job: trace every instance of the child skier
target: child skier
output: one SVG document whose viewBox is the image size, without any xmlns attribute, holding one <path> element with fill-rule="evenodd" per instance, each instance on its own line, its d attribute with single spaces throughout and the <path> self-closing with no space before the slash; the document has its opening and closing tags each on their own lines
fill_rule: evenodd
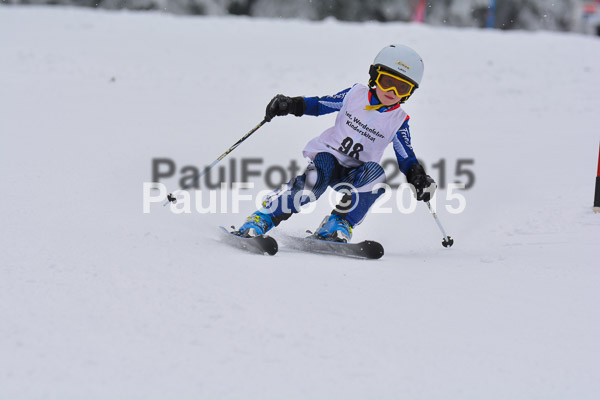
<svg viewBox="0 0 600 400">
<path fill-rule="evenodd" d="M 400 106 L 411 96 L 421 83 L 424 67 L 421 57 L 411 48 L 401 45 L 390 45 L 381 50 L 370 67 L 369 87 L 357 84 L 334 95 L 321 97 L 289 97 L 277 94 L 267 105 L 265 120 L 270 121 L 273 117 L 291 114 L 297 116 L 308 115 L 319 116 L 339 111 L 334 126 L 326 130 L 307 144 L 302 153 L 311 160 L 303 174 L 294 178 L 282 189 L 269 196 L 260 209 L 253 213 L 235 234 L 246 237 L 261 235 L 299 211 L 301 206 L 320 197 L 331 186 L 337 188 L 345 185 L 354 189 L 344 194 L 341 204 L 326 217 L 315 232 L 319 239 L 342 242 L 350 241 L 353 227 L 361 223 L 371 206 L 385 191 L 381 188 L 374 190 L 375 185 L 385 182 L 384 170 L 379 163 L 386 147 L 392 142 L 400 169 L 407 176 L 407 181 L 415 187 L 417 200 L 429 201 L 437 186 L 419 163 L 412 148 L 409 130 L 409 117 Z"/>
</svg>

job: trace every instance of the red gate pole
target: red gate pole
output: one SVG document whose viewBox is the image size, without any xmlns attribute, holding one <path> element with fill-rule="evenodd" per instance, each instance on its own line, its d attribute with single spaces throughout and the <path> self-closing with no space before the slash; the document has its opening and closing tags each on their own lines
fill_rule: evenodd
<svg viewBox="0 0 600 400">
<path fill-rule="evenodd" d="M 600 213 L 600 150 L 599 153 L 598 164 L 598 168 L 595 186 L 594 207 L 593 209 L 595 213 Z"/>
</svg>

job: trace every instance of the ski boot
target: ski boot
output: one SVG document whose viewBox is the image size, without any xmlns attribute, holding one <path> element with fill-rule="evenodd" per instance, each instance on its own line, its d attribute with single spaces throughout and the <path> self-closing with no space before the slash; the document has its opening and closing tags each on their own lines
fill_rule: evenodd
<svg viewBox="0 0 600 400">
<path fill-rule="evenodd" d="M 245 223 L 241 226 L 236 234 L 246 237 L 251 237 L 263 235 L 271 229 L 274 225 L 271 215 L 257 211 L 248 217 Z"/>
<path fill-rule="evenodd" d="M 337 214 L 332 214 L 329 216 L 325 217 L 321 224 L 317 229 L 315 234 L 318 239 L 345 243 L 349 242 L 352 236 L 352 228 L 349 223 L 344 217 Z"/>
</svg>

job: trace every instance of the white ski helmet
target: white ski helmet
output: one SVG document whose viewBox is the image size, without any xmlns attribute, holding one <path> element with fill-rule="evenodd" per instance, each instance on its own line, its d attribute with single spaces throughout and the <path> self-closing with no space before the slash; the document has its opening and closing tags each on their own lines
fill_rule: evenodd
<svg viewBox="0 0 600 400">
<path fill-rule="evenodd" d="M 397 44 L 392 44 L 382 49 L 375 58 L 373 63 L 370 67 L 369 73 L 370 75 L 369 86 L 374 88 L 379 71 L 382 70 L 405 79 L 415 85 L 415 89 L 419 87 L 424 73 L 424 65 L 422 59 L 417 52 L 408 46 Z M 407 100 L 414 91 L 414 90 L 408 95 L 402 98 L 402 103 Z"/>
</svg>

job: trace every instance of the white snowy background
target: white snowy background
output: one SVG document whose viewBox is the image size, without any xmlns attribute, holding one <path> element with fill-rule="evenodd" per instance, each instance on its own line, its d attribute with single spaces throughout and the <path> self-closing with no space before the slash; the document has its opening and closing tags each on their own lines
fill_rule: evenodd
<svg viewBox="0 0 600 400">
<path fill-rule="evenodd" d="M 600 394 L 600 241 L 600 216 L 591 211 L 600 136 L 600 40 L 575 34 L 506 32 L 397 24 L 281 21 L 226 17 L 176 17 L 154 13 L 106 12 L 68 8 L 0 7 L 0 363 L 0 399 L 27 399 L 597 399 Z M 180 167 L 207 165 L 262 119 L 265 105 L 274 94 L 325 95 L 367 80 L 368 65 L 382 46 L 396 42 L 414 47 L 424 58 L 426 70 L 422 86 L 407 104 L 415 150 L 427 166 L 446 158 L 446 180 L 453 182 L 456 159 L 474 158 L 475 186 L 462 192 L 468 205 L 458 216 L 447 212 L 446 190 L 438 193 L 439 216 L 456 244 L 444 250 L 437 226 L 422 203 L 413 214 L 372 214 L 356 229 L 353 240 L 374 239 L 384 244 L 387 253 L 380 261 L 362 261 L 300 253 L 284 248 L 274 257 L 247 254 L 218 242 L 216 226 L 238 224 L 255 208 L 247 201 L 238 214 L 176 214 L 155 202 L 149 215 L 142 212 L 142 183 L 151 180 L 151 158 L 169 157 Z M 301 159 L 303 144 L 333 123 L 334 116 L 276 118 L 232 153 L 231 157 L 263 157 L 266 167 Z M 330 208 L 323 200 L 315 213 L 295 216 L 272 232 L 276 239 L 314 229 Z M 164 181 L 170 190 L 177 188 L 177 178 Z"/>
</svg>

